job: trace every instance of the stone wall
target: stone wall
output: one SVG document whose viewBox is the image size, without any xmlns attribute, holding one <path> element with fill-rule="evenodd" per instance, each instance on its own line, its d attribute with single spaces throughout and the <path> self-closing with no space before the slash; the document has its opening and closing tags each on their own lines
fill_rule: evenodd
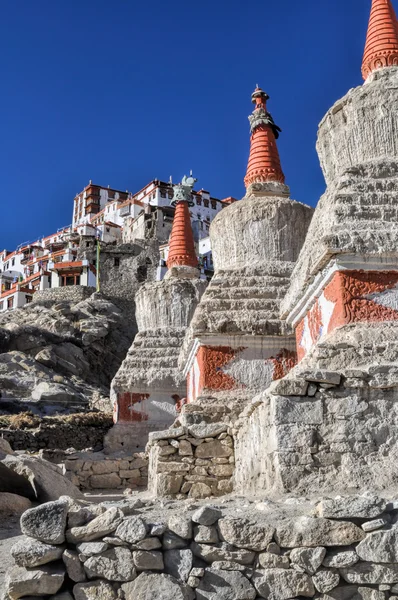
<svg viewBox="0 0 398 600">
<path fill-rule="evenodd" d="M 38 429 L 0 429 L 0 436 L 7 440 L 10 444 L 14 451 L 18 450 L 37 451 L 41 449 L 54 449 L 65 450 L 69 448 L 73 448 L 77 450 L 81 450 L 92 448 L 99 450 L 103 449 L 104 438 L 112 425 L 88 426 L 83 424 L 75 425 L 67 423 L 58 423 L 55 425 L 48 425 L 42 424 Z"/>
<path fill-rule="evenodd" d="M 66 287 L 52 288 L 37 291 L 33 296 L 32 303 L 45 303 L 47 304 L 61 302 L 65 301 L 73 303 L 77 303 L 87 299 L 96 291 L 94 287 L 80 286 L 64 286 Z"/>
<path fill-rule="evenodd" d="M 227 426 L 223 423 L 215 423 L 179 427 L 161 432 L 154 432 L 149 435 L 149 442 L 147 448 L 149 452 L 149 480 L 148 489 L 156 497 L 168 496 L 180 498 L 205 498 L 213 496 L 220 496 L 232 492 L 232 477 L 234 470 L 234 446 L 232 437 L 229 435 Z"/>
<path fill-rule="evenodd" d="M 129 488 L 133 490 L 141 489 L 147 487 L 148 477 L 148 458 L 144 452 L 131 454 L 124 457 L 109 457 L 99 452 L 97 453 L 78 453 L 68 456 L 64 464 L 64 472 L 74 485 L 83 490 L 108 489 L 124 489 Z"/>
<path fill-rule="evenodd" d="M 238 499 L 210 506 L 198 503 L 180 502 L 157 503 L 132 499 L 91 506 L 84 502 L 65 498 L 26 511 L 21 517 L 21 527 L 25 537 L 12 547 L 11 552 L 16 564 L 6 575 L 6 598 L 14 599 L 33 595 L 46 598 L 59 592 L 64 600 L 150 600 L 258 600 L 263 599 L 284 600 L 301 597 L 329 600 L 395 600 L 398 589 L 398 502 L 367 495 L 324 499 L 314 502 L 295 498 L 277 504 Z"/>
</svg>

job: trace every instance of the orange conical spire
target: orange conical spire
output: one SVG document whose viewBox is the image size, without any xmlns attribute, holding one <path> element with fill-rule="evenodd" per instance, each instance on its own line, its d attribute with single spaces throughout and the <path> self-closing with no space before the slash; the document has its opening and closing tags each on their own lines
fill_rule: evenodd
<svg viewBox="0 0 398 600">
<path fill-rule="evenodd" d="M 362 67 L 362 74 L 365 81 L 370 73 L 378 69 L 390 66 L 398 66 L 398 21 L 391 0 L 372 0 L 372 5 L 363 60 Z"/>
<path fill-rule="evenodd" d="M 198 260 L 196 255 L 190 214 L 188 205 L 192 204 L 191 199 L 191 192 L 195 179 L 184 177 L 182 184 L 175 186 L 174 199 L 173 203 L 176 207 L 169 244 L 169 252 L 167 261 L 167 265 L 169 269 L 177 266 L 198 267 Z"/>
<path fill-rule="evenodd" d="M 252 134 L 250 152 L 246 176 L 244 180 L 246 187 L 253 183 L 268 182 L 270 181 L 275 182 L 284 183 L 285 179 L 281 166 L 276 140 L 279 136 L 280 128 L 275 125 L 271 115 L 267 112 L 266 101 L 270 98 L 264 91 L 257 87 L 252 96 L 252 101 L 256 105 L 252 114 L 249 118 Z"/>
</svg>

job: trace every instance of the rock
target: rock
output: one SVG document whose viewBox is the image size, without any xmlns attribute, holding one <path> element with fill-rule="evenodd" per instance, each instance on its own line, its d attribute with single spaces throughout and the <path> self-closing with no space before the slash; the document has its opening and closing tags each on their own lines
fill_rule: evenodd
<svg viewBox="0 0 398 600">
<path fill-rule="evenodd" d="M 26 478 L 10 469 L 0 461 L 0 493 L 7 493 L 27 498 L 31 500 L 36 500 L 36 494 L 34 489 L 31 484 Z"/>
<path fill-rule="evenodd" d="M 112 581 L 117 581 L 121 582 L 132 581 L 136 576 L 136 572 L 132 560 L 132 555 L 129 549 L 121 547 L 116 547 L 97 556 L 93 556 L 87 559 L 84 564 L 84 568 L 88 578 L 92 579 L 96 577 L 100 577 Z"/>
<path fill-rule="evenodd" d="M 19 540 L 11 549 L 11 554 L 16 564 L 22 567 L 35 567 L 43 565 L 61 558 L 63 551 L 63 547 L 43 543 L 25 536 Z"/>
<path fill-rule="evenodd" d="M 78 544 L 77 547 L 78 552 L 88 557 L 100 554 L 108 549 L 108 544 L 102 541 L 100 542 L 90 542 Z"/>
<path fill-rule="evenodd" d="M 265 598 L 271 598 L 274 600 L 285 600 L 301 596 L 310 597 L 315 594 L 314 586 L 310 577 L 306 574 L 302 574 L 291 570 L 274 568 L 261 571 L 255 571 L 251 580 L 259 595 Z"/>
<path fill-rule="evenodd" d="M 118 597 L 112 586 L 107 582 L 98 580 L 86 583 L 79 583 L 73 587 L 73 592 L 75 600 L 117 600 Z"/>
<path fill-rule="evenodd" d="M 186 434 L 185 429 L 186 428 L 180 427 L 179 428 L 169 429 L 168 430 L 151 432 L 149 434 L 149 443 L 161 440 L 176 439 Z"/>
<path fill-rule="evenodd" d="M 146 570 L 164 570 L 164 565 L 162 552 L 152 551 L 143 551 L 139 550 L 133 552 L 133 561 L 135 566 L 137 570 L 141 571 Z"/>
<path fill-rule="evenodd" d="M 63 584 L 65 574 L 64 571 L 58 568 L 43 566 L 42 567 L 28 570 L 23 567 L 15 566 L 6 573 L 5 584 L 6 591 L 11 600 L 16 600 L 30 595 L 37 596 L 46 596 L 57 593 Z"/>
<path fill-rule="evenodd" d="M 340 586 L 325 594 L 320 598 L 323 600 L 385 600 L 385 594 L 375 589 L 364 587 L 360 587 L 353 585 L 346 585 L 344 586 Z"/>
<path fill-rule="evenodd" d="M 171 532 L 184 539 L 192 539 L 193 535 L 192 521 L 190 517 L 186 517 L 182 515 L 175 515 L 170 518 L 168 522 L 168 527 Z"/>
<path fill-rule="evenodd" d="M 79 559 L 78 553 L 68 549 L 63 552 L 62 558 L 68 575 L 71 580 L 76 583 L 85 581 L 86 577 L 84 569 L 82 564 Z"/>
<path fill-rule="evenodd" d="M 0 514 L 19 515 L 33 506 L 29 499 L 19 495 L 12 493 L 0 492 Z"/>
<path fill-rule="evenodd" d="M 188 495 L 191 498 L 199 499 L 203 499 L 208 498 L 212 496 L 212 491 L 210 487 L 206 484 L 205 483 L 197 482 L 198 483 L 193 483 Z"/>
<path fill-rule="evenodd" d="M 192 521 L 201 525 L 210 526 L 217 522 L 221 517 L 222 513 L 219 509 L 209 506 L 203 506 L 195 511 L 192 516 Z"/>
<path fill-rule="evenodd" d="M 162 497 L 171 495 L 175 495 L 179 493 L 183 482 L 183 475 L 177 474 L 163 474 L 157 474 L 157 496 Z"/>
<path fill-rule="evenodd" d="M 349 583 L 358 584 L 381 584 L 394 583 L 398 582 L 398 564 L 391 564 L 387 565 L 370 563 L 371 562 L 359 562 L 350 567 L 341 568 L 340 573 L 344 580 Z"/>
<path fill-rule="evenodd" d="M 182 549 L 187 547 L 187 541 L 182 538 L 171 532 L 167 531 L 163 537 L 163 548 L 167 550 L 178 549 Z"/>
<path fill-rule="evenodd" d="M 219 538 L 216 526 L 207 526 L 199 525 L 194 528 L 194 540 L 199 543 L 206 543 L 211 544 L 219 542 Z"/>
<path fill-rule="evenodd" d="M 143 502 L 138 498 L 124 498 L 123 500 L 112 502 L 104 502 L 100 505 L 105 508 L 103 510 L 113 507 L 120 509 L 125 516 L 131 516 L 136 514 L 136 511 L 144 506 Z"/>
<path fill-rule="evenodd" d="M 339 583 L 340 579 L 339 573 L 333 570 L 321 569 L 317 573 L 313 575 L 312 579 L 315 587 L 318 592 L 322 593 L 326 593 L 337 587 Z"/>
<path fill-rule="evenodd" d="M 169 575 L 163 574 L 155 574 L 141 573 L 136 580 L 131 583 L 122 585 L 122 589 L 125 595 L 125 600 L 193 600 L 194 596 L 193 592 L 188 588 L 182 585 L 175 579 Z"/>
<path fill-rule="evenodd" d="M 226 424 L 222 423 L 211 423 L 209 424 L 202 424 L 192 425 L 188 427 L 188 433 L 192 436 L 197 439 L 201 439 L 215 437 L 227 431 L 228 428 Z"/>
<path fill-rule="evenodd" d="M 214 569 L 206 569 L 204 576 L 201 580 L 196 590 L 196 596 L 197 600 L 213 600 L 217 597 L 217 600 L 254 600 L 256 597 L 256 591 L 247 578 L 240 571 L 226 571 Z"/>
<path fill-rule="evenodd" d="M 350 496 L 333 499 L 327 498 L 323 499 L 317 506 L 318 513 L 322 517 L 336 519 L 350 519 L 354 518 L 367 519 L 372 519 L 380 516 L 385 510 L 387 505 L 386 501 L 376 496 L 367 495 L 363 496 Z"/>
<path fill-rule="evenodd" d="M 48 600 L 74 600 L 72 596 L 69 592 L 62 592 L 59 594 L 57 594 L 48 598 Z"/>
<path fill-rule="evenodd" d="M 150 551 L 148 550 L 154 550 L 158 549 L 162 547 L 162 542 L 156 537 L 150 537 L 152 538 L 147 538 L 139 542 L 134 545 L 134 549 Z"/>
<path fill-rule="evenodd" d="M 385 531 L 377 531 L 366 536 L 364 540 L 360 542 L 356 548 L 356 552 L 361 560 L 382 563 L 398 563 L 398 529 L 392 529 Z"/>
<path fill-rule="evenodd" d="M 139 517 L 130 517 L 125 519 L 118 527 L 116 531 L 115 535 L 124 541 L 133 544 L 138 542 L 142 540 L 146 537 L 147 531 L 146 525 L 143 520 Z"/>
<path fill-rule="evenodd" d="M 275 529 L 271 524 L 256 522 L 241 518 L 228 517 L 219 520 L 218 524 L 221 538 L 227 542 L 239 548 L 244 548 L 249 550 L 260 551 L 265 550 L 267 546 L 272 540 Z"/>
<path fill-rule="evenodd" d="M 216 561 L 212 563 L 211 567 L 212 569 L 221 570 L 228 570 L 245 572 L 247 569 L 247 567 L 238 563 L 229 561 Z"/>
<path fill-rule="evenodd" d="M 313 575 L 321 565 L 324 558 L 326 554 L 326 549 L 322 547 L 315 548 L 296 548 L 291 551 L 290 556 L 290 560 L 293 564 L 297 565 L 310 575 Z"/>
<path fill-rule="evenodd" d="M 366 532 L 371 532 L 381 528 L 388 524 L 390 522 L 385 518 L 380 518 L 374 520 L 368 521 L 364 523 L 361 525 L 362 529 Z"/>
<path fill-rule="evenodd" d="M 8 441 L 1 437 L 0 438 L 0 460 L 2 460 L 5 456 L 10 454 L 14 454 L 14 453 Z"/>
<path fill-rule="evenodd" d="M 196 458 L 203 458 L 201 459 L 210 458 L 216 458 L 229 457 L 233 455 L 233 450 L 228 446 L 223 444 L 218 440 L 212 440 L 214 441 L 204 443 L 196 447 L 195 454 Z"/>
<path fill-rule="evenodd" d="M 323 561 L 323 566 L 336 568 L 347 567 L 351 566 L 357 563 L 359 558 L 355 550 L 343 550 L 341 551 L 337 550 L 333 550 L 328 552 Z"/>
<path fill-rule="evenodd" d="M 90 521 L 87 525 L 80 527 L 74 527 L 67 531 L 66 536 L 68 542 L 71 543 L 87 542 L 95 540 L 105 536 L 115 531 L 123 520 L 123 514 L 118 508 L 109 508 L 106 512 Z"/>
<path fill-rule="evenodd" d="M 321 383 L 333 385 L 339 385 L 341 381 L 341 377 L 340 373 L 331 371 L 319 370 L 320 371 L 315 371 L 308 373 L 304 373 L 303 376 L 307 382 L 312 382 Z"/>
<path fill-rule="evenodd" d="M 68 504 L 65 500 L 59 500 L 46 503 L 34 508 L 27 510 L 21 517 L 21 529 L 23 534 L 48 544 L 62 544 L 65 540 L 65 532 L 67 520 Z"/>
<path fill-rule="evenodd" d="M 309 383 L 303 379 L 294 379 L 285 378 L 272 382 L 267 391 L 273 395 L 288 396 L 306 396 L 309 385 Z"/>
<path fill-rule="evenodd" d="M 193 456 L 193 451 L 192 446 L 190 442 L 186 440 L 181 440 L 179 444 L 178 452 L 180 456 Z"/>
<path fill-rule="evenodd" d="M 212 563 L 216 561 L 233 561 L 243 565 L 251 565 L 255 558 L 255 553 L 249 550 L 241 549 L 231 550 L 227 544 L 222 544 L 217 547 L 204 544 L 198 544 L 194 541 L 191 545 L 191 549 L 194 555 L 208 563 Z"/>
<path fill-rule="evenodd" d="M 122 482 L 119 476 L 115 473 L 108 473 L 110 474 L 92 475 L 90 478 L 90 484 L 92 488 L 97 489 L 115 489 L 121 486 Z"/>
<path fill-rule="evenodd" d="M 3 464 L 8 468 L 29 481 L 35 493 L 36 498 L 41 502 L 54 501 L 58 500 L 62 496 L 67 496 L 73 498 L 81 498 L 84 496 L 77 487 L 71 483 L 71 481 L 63 475 L 59 467 L 43 459 L 22 455 L 9 455 L 3 460 Z"/>
<path fill-rule="evenodd" d="M 259 554 L 258 559 L 260 567 L 267 569 L 270 568 L 283 568 L 288 569 L 290 566 L 290 561 L 288 556 L 282 556 L 268 552 Z M 214 563 L 212 566 L 214 567 Z"/>
<path fill-rule="evenodd" d="M 358 527 L 351 522 L 341 521 L 334 521 L 322 518 L 315 518 L 304 516 L 293 519 L 286 519 L 279 522 L 276 527 L 275 538 L 280 547 L 287 548 L 326 546 L 343 546 L 350 545 L 361 540 L 365 537 L 365 533 Z"/>
<path fill-rule="evenodd" d="M 164 561 L 166 573 L 183 582 L 186 583 L 191 572 L 193 563 L 193 555 L 191 550 L 186 549 L 177 550 L 169 550 L 164 553 Z"/>
</svg>

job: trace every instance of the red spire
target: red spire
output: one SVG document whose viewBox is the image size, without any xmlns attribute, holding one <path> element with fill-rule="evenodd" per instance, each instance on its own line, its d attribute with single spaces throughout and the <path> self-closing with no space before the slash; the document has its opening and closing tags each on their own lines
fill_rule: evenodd
<svg viewBox="0 0 398 600">
<path fill-rule="evenodd" d="M 266 182 L 270 181 L 284 183 L 285 179 L 281 166 L 276 140 L 279 136 L 280 129 L 275 124 L 271 116 L 267 111 L 266 102 L 270 97 L 263 91 L 258 86 L 252 96 L 252 101 L 256 106 L 252 114 L 249 118 L 252 131 L 250 153 L 246 176 L 244 180 L 246 187 L 253 183 Z"/>
<path fill-rule="evenodd" d="M 173 267 L 180 266 L 198 267 L 198 261 L 196 256 L 188 202 L 183 200 L 177 202 L 169 244 L 169 252 L 167 261 L 167 265 L 169 269 Z"/>
<path fill-rule="evenodd" d="M 362 75 L 365 80 L 374 71 L 378 69 L 390 66 L 398 66 L 398 21 L 391 0 L 372 0 L 372 5 L 363 60 L 362 67 Z"/>
</svg>

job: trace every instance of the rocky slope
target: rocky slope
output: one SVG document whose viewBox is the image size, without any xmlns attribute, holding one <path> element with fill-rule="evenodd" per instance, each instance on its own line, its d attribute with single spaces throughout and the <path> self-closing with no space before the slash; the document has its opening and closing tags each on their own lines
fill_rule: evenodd
<svg viewBox="0 0 398 600">
<path fill-rule="evenodd" d="M 51 304 L 39 302 L 0 316 L 0 414 L 11 413 L 29 410 L 36 414 L 48 414 L 83 411 L 93 407 L 110 411 L 109 394 L 110 382 L 117 371 L 131 344 L 135 333 L 135 324 L 129 321 L 120 309 L 96 292 L 89 298 L 76 304 L 65 301 Z"/>
</svg>

